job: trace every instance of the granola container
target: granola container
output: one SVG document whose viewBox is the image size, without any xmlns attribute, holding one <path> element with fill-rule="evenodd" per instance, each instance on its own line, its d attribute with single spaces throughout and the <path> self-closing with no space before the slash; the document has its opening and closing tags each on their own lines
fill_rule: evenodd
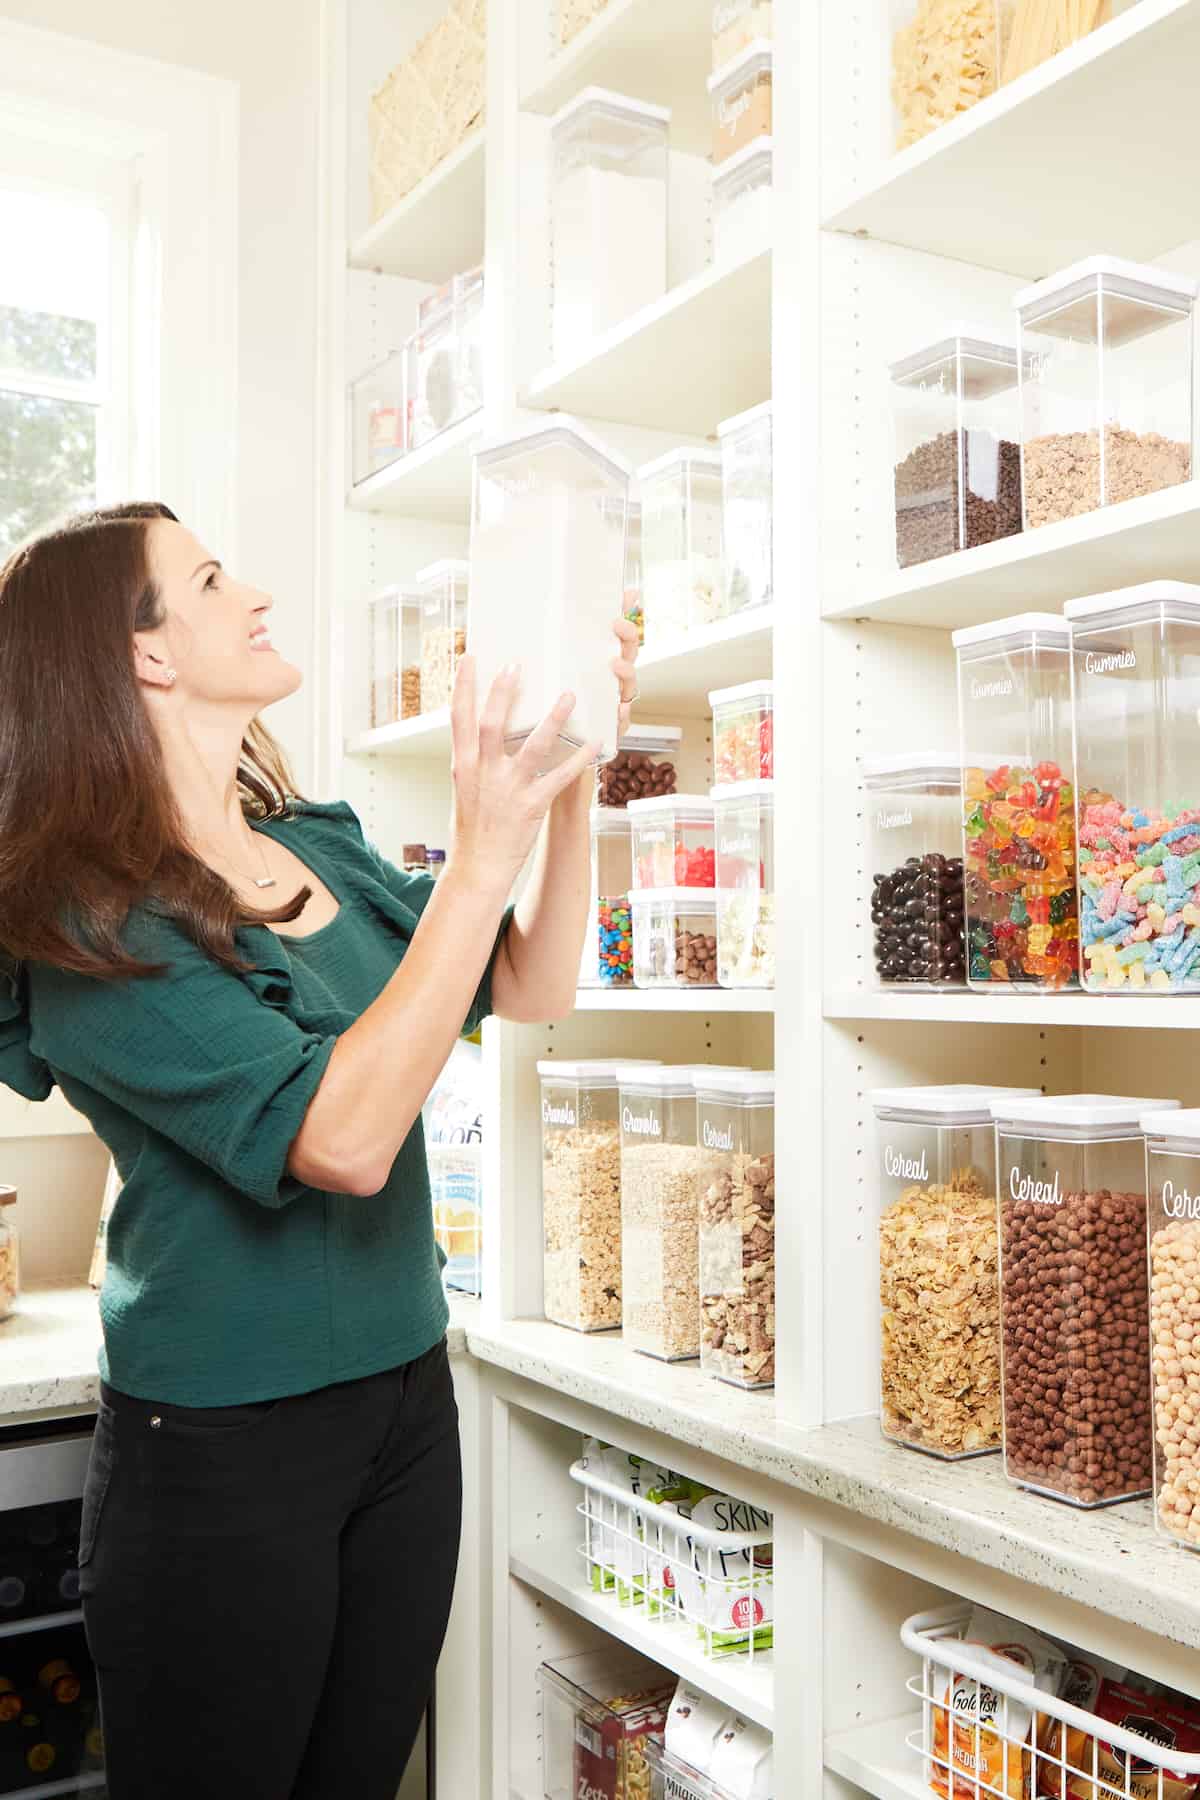
<svg viewBox="0 0 1200 1800">
<path fill-rule="evenodd" d="M 421 645 L 421 711 L 430 712 L 449 706 L 458 661 L 465 652 L 466 643 L 469 564 L 464 560 L 442 559 L 417 572 L 415 587 L 421 599 L 420 641 Z"/>
<path fill-rule="evenodd" d="M 616 757 L 598 770 L 598 802 L 601 806 L 626 807 L 630 800 L 672 795 L 677 787 L 677 765 L 682 739 L 682 727 L 645 723 L 631 725 L 619 739 Z"/>
<path fill-rule="evenodd" d="M 11 1214 L 6 1215 L 3 1209 L 13 1205 L 18 1197 L 17 1189 L 10 1185 L 0 1185 L 0 1319 L 7 1317 L 15 1310 L 20 1292 L 20 1274 L 19 1235 Z"/>
<path fill-rule="evenodd" d="M 680 888 L 711 889 L 715 884 L 714 805 L 710 796 L 673 794 L 660 798 L 631 800 L 626 808 L 632 825 L 632 859 L 633 885 L 639 889 Z"/>
<path fill-rule="evenodd" d="M 718 167 L 760 137 L 772 133 L 773 47 L 768 39 L 760 39 L 750 43 L 708 78 L 707 86 L 713 108 L 713 136 L 712 163 Z"/>
<path fill-rule="evenodd" d="M 713 892 L 673 887 L 655 890 L 632 889 L 629 896 L 632 919 L 634 986 L 641 989 L 716 987 L 716 901 Z"/>
<path fill-rule="evenodd" d="M 878 1242 L 880 1313 L 880 1423 L 884 1437 L 948 1460 L 1000 1450 L 1002 1440 L 998 1254 L 992 1102 L 1009 1097 L 1037 1097 L 1039 1090 L 964 1085 L 878 1089 L 868 1095 L 876 1118 Z"/>
<path fill-rule="evenodd" d="M 775 977 L 774 781 L 756 779 L 713 790 L 716 849 L 717 922 L 717 965 L 719 985 L 729 988 L 774 987 Z"/>
<path fill-rule="evenodd" d="M 421 599 L 415 592 L 394 585 L 378 592 L 369 603 L 369 721 L 372 728 L 393 724 L 419 715 L 421 709 Z"/>
<path fill-rule="evenodd" d="M 743 1389 L 775 1384 L 775 1239 L 774 1072 L 719 1074 L 696 1074 L 697 1137 L 707 1160 L 701 1174 L 699 1249 L 702 1370 Z"/>
<path fill-rule="evenodd" d="M 545 1800 L 650 1800 L 650 1777 L 645 1754 L 650 1745 L 661 1744 L 676 1679 L 651 1661 L 623 1647 L 614 1647 L 560 1659 L 540 1666 L 541 1704 L 542 1790 Z"/>
<path fill-rule="evenodd" d="M 608 1330 L 621 1326 L 621 1256 L 619 1078 L 623 1071 L 646 1065 L 619 1060 L 570 1062 L 540 1061 L 537 1065 L 541 1088 L 544 1262 L 544 1311 L 547 1319 L 580 1331 Z"/>
<path fill-rule="evenodd" d="M 1158 1112 L 1142 1118 L 1146 1148 L 1154 1445 L 1154 1504 L 1157 1529 L 1171 1542 L 1195 1551 L 1200 1550 L 1200 1440 L 1195 1428 L 1194 1402 L 1200 1374 L 1196 1340 L 1200 1317 L 1196 1296 L 1200 1280 L 1200 1110 Z"/>
<path fill-rule="evenodd" d="M 724 611 L 722 553 L 722 466 L 719 452 L 682 447 L 652 461 L 637 472 L 641 509 L 642 598 L 646 644 L 659 649 L 689 631 L 719 619 Z"/>
<path fill-rule="evenodd" d="M 600 806 L 590 809 L 591 855 L 591 924 L 585 936 L 579 985 L 583 987 L 629 987 L 633 985 L 633 939 L 629 895 L 631 886 L 632 828 L 627 807 Z"/>
<path fill-rule="evenodd" d="M 961 767 L 958 751 L 924 750 L 863 758 L 862 771 L 865 796 L 867 904 L 875 981 L 882 988 L 900 985 L 935 991 L 952 991 L 966 986 L 961 817 Z"/>
<path fill-rule="evenodd" d="M 709 692 L 708 701 L 713 717 L 713 760 L 716 786 L 726 786 L 750 780 L 774 778 L 773 729 L 774 683 L 772 679 L 763 679 Z"/>
<path fill-rule="evenodd" d="M 738 262 L 768 247 L 771 241 L 773 161 L 773 140 L 769 134 L 756 138 L 714 170 L 712 189 L 712 218 L 714 261 L 718 264 Z"/>
<path fill-rule="evenodd" d="M 772 532 L 772 443 L 771 404 L 770 400 L 717 425 L 722 460 L 725 608 L 729 615 L 771 602 L 773 595 Z"/>
<path fill-rule="evenodd" d="M 350 384 L 351 471 L 353 484 L 357 485 L 405 455 L 408 448 L 407 423 L 406 355 L 398 350 Z"/>
</svg>

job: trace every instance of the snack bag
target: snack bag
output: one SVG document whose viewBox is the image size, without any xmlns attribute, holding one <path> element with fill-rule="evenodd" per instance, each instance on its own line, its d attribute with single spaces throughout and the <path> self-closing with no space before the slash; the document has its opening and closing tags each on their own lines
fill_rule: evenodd
<svg viewBox="0 0 1200 1800">
<path fill-rule="evenodd" d="M 681 1524 L 677 1532 L 659 1524 L 651 1528 L 647 1554 L 647 1603 L 651 1614 L 676 1610 L 678 1603 L 675 1569 L 691 1563 L 692 1543 L 685 1526 Z M 693 1506 L 715 1491 L 684 1477 L 673 1476 L 669 1485 L 648 1489 L 647 1500 L 676 1514 L 683 1520 L 690 1518 Z"/>
<path fill-rule="evenodd" d="M 599 1726 L 578 1713 L 575 1726 L 574 1793 L 590 1800 L 649 1800 L 651 1775 L 641 1746 L 648 1740 L 662 1743 L 670 1689 L 669 1685 L 639 1693 L 606 1699 L 607 1712 Z"/>
<path fill-rule="evenodd" d="M 929 1788 L 944 1800 L 977 1800 L 980 1794 L 1004 1796 L 1006 1800 L 1025 1800 L 1031 1789 L 1032 1751 L 1041 1716 L 999 1690 L 960 1672 L 938 1671 L 931 1678 L 940 1685 L 940 1701 L 932 1708 L 932 1742 L 928 1771 Z M 1003 1676 L 1014 1663 L 1027 1684 L 1057 1695 L 1067 1658 L 1057 1646 L 1027 1626 L 976 1606 L 963 1639 L 977 1662 Z"/>
<path fill-rule="evenodd" d="M 717 1740 L 733 1717 L 722 1702 L 690 1686 L 681 1678 L 668 1708 L 665 1732 L 665 1748 L 674 1757 L 702 1775 L 709 1775 Z"/>
<path fill-rule="evenodd" d="M 1072 1727 L 1067 1727 L 1065 1791 L 1061 1765 L 1047 1759 L 1060 1757 L 1062 1727 L 1056 1720 L 1046 1738 L 1039 1774 L 1038 1793 L 1066 1800 L 1125 1800 L 1126 1795 L 1141 1800 L 1193 1800 L 1200 1792 L 1200 1778 L 1172 1771 L 1160 1761 L 1145 1760 Z M 1100 1719 L 1144 1737 L 1158 1747 L 1191 1755 L 1200 1752 L 1200 1705 L 1186 1697 L 1150 1686 L 1133 1685 L 1129 1680 L 1105 1676 L 1091 1702 L 1084 1702 Z"/>
<path fill-rule="evenodd" d="M 755 1650 L 769 1648 L 773 1640 L 772 1544 L 765 1543 L 752 1549 L 731 1546 L 728 1550 L 697 1544 L 692 1540 L 690 1561 L 676 1568 L 676 1581 L 684 1611 L 711 1653 L 746 1649 L 752 1641 Z M 729 1534 L 770 1530 L 771 1514 L 733 1497 L 710 1492 L 691 1506 L 692 1523 Z"/>
<path fill-rule="evenodd" d="M 736 1800 L 771 1800 L 774 1793 L 773 1776 L 773 1746 L 771 1732 L 736 1715 L 730 1717 L 715 1743 L 710 1773 L 714 1783 Z"/>
</svg>

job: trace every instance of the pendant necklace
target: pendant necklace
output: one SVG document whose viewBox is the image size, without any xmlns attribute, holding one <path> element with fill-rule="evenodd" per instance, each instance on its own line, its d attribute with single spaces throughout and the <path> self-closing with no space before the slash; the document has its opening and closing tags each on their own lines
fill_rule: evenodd
<svg viewBox="0 0 1200 1800">
<path fill-rule="evenodd" d="M 252 881 L 257 889 L 267 889 L 277 885 L 277 879 L 270 871 L 258 834 L 254 834 L 256 846 L 263 872 L 260 876 L 251 875 L 227 857 L 221 857 L 245 880 Z"/>
</svg>

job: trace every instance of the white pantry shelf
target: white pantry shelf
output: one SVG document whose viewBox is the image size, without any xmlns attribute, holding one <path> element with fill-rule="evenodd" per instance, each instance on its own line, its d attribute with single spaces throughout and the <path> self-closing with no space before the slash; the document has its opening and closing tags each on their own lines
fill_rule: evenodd
<svg viewBox="0 0 1200 1800">
<path fill-rule="evenodd" d="M 367 730 L 347 738 L 344 746 L 346 755 L 382 754 L 395 757 L 437 759 L 448 760 L 451 747 L 449 708 L 443 708 L 434 712 Z"/>
<path fill-rule="evenodd" d="M 106 1781 L 104 1770 L 93 1770 L 13 1791 L 7 1795 L 7 1800 L 55 1800 L 59 1796 L 71 1796 L 81 1792 L 103 1787 Z"/>
<path fill-rule="evenodd" d="M 827 1020 L 861 1020 L 903 1023 L 1003 1024 L 1120 1029 L 1200 1030 L 1200 996 L 1143 996 L 1073 992 L 1056 994 L 955 992 L 898 994 L 850 989 L 825 995 L 824 1016 Z"/>
<path fill-rule="evenodd" d="M 824 1748 L 824 1764 L 826 1769 L 852 1782 L 876 1800 L 929 1800 L 930 1790 L 922 1776 L 922 1759 L 909 1748 L 906 1741 L 911 1734 L 921 1732 L 922 1715 L 918 1712 L 857 1727 L 827 1737 Z"/>
<path fill-rule="evenodd" d="M 473 456 L 483 434 L 480 413 L 472 413 L 411 452 L 369 476 L 351 489 L 346 501 L 351 510 L 461 523 L 469 522 L 471 504 Z"/>
<path fill-rule="evenodd" d="M 523 405 L 702 437 L 711 436 L 720 421 L 771 397 L 771 252 L 764 248 L 737 262 L 711 266 L 600 336 L 585 356 L 552 365 L 533 379 L 522 398 Z"/>
<path fill-rule="evenodd" d="M 437 284 L 482 262 L 484 241 L 485 132 L 481 127 L 451 152 L 411 191 L 350 246 L 348 260 L 351 268 L 376 271 Z"/>
<path fill-rule="evenodd" d="M 640 701 L 704 717 L 710 716 L 706 695 L 712 690 L 772 675 L 773 606 L 745 611 L 696 630 L 666 649 L 643 649 L 637 664 Z"/>
<path fill-rule="evenodd" d="M 45 1630 L 57 1629 L 83 1622 L 83 1613 L 81 1609 L 70 1609 L 20 1619 L 0 1624 L 0 1638 L 7 1638 Z"/>
<path fill-rule="evenodd" d="M 613 1594 L 597 1594 L 584 1579 L 584 1564 L 575 1541 L 559 1543 L 538 1543 L 510 1551 L 509 1572 L 530 1586 L 734 1708 L 744 1716 L 771 1729 L 774 1715 L 774 1658 L 770 1651 L 753 1656 L 708 1657 L 704 1655 L 694 1627 L 672 1619 L 647 1619 L 642 1608 L 622 1607 Z"/>
<path fill-rule="evenodd" d="M 658 989 L 652 990 L 595 988 L 577 990 L 576 1011 L 635 1012 L 683 1012 L 704 1015 L 715 1013 L 769 1013 L 774 1011 L 775 998 L 773 990 L 757 989 L 734 990 L 714 989 Z"/>
<path fill-rule="evenodd" d="M 825 217 L 826 226 L 1034 280 L 1099 250 L 1146 263 L 1184 240 L 1194 203 L 1194 75 L 1200 55 L 1200 10 L 1192 0 L 1141 0 L 1127 12 L 887 161 L 874 181 L 849 192 Z"/>
</svg>

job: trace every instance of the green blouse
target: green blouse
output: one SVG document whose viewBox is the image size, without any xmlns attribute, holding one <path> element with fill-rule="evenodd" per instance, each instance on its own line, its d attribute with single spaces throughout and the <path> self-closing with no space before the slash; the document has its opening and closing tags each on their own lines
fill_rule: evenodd
<svg viewBox="0 0 1200 1800">
<path fill-rule="evenodd" d="M 379 994 L 405 953 L 434 884 L 429 877 L 404 875 L 373 851 L 350 807 L 296 802 L 288 817 L 257 826 L 293 850 L 340 902 L 334 921 L 305 938 L 282 937 L 263 925 L 239 929 L 238 946 L 253 968 L 239 975 L 214 962 L 171 920 L 147 906 L 131 913 L 124 939 L 139 957 L 170 964 L 168 974 L 111 984 L 37 964 L 15 972 L 0 990 L 0 1079 L 32 1098 L 45 1098 L 56 1082 L 112 1152 L 124 1184 L 108 1227 L 100 1370 L 110 1385 L 133 1396 L 184 1405 L 217 1406 L 304 1392 L 411 1361 L 439 1341 L 448 1319 L 435 1240 L 421 1121 L 412 1126 L 380 1194 L 366 1198 L 307 1188 L 286 1171 L 286 1158 L 338 1037 Z M 489 1013 L 492 958 L 463 1029 L 471 1030 Z"/>
</svg>

